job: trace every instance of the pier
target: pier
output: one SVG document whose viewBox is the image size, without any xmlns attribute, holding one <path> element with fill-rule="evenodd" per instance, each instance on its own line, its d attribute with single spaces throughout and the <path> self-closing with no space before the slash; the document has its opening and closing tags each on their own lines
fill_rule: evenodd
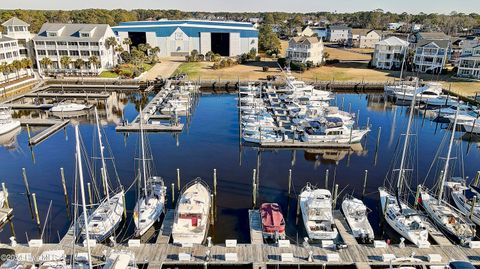
<svg viewBox="0 0 480 269">
<path fill-rule="evenodd" d="M 57 132 L 59 130 L 67 125 L 70 121 L 69 120 L 65 120 L 59 121 L 61 120 L 38 119 L 20 119 L 20 122 L 22 126 L 27 126 L 28 129 L 31 126 L 47 126 L 49 127 L 32 137 L 29 136 L 29 145 L 34 145 L 38 144 L 46 139 L 50 136 Z M 28 132 L 30 135 L 30 130 L 27 130 Z"/>
</svg>

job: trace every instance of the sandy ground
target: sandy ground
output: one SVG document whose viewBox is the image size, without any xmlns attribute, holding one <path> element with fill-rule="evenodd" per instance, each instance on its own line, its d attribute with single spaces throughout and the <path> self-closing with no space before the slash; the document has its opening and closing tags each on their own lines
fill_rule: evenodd
<svg viewBox="0 0 480 269">
<path fill-rule="evenodd" d="M 144 75 L 142 79 L 145 80 L 153 80 L 157 77 L 160 76 L 164 78 L 167 78 L 171 76 L 179 66 L 185 58 L 175 58 L 171 57 L 173 58 L 161 58 L 160 60 L 161 62 L 156 64 Z"/>
</svg>

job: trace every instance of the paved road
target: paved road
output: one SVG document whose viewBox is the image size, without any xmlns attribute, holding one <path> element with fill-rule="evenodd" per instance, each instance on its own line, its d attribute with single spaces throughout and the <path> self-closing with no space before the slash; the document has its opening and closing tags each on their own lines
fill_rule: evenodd
<svg viewBox="0 0 480 269">
<path fill-rule="evenodd" d="M 152 80 L 159 76 L 166 78 L 170 77 L 178 67 L 184 60 L 184 59 L 185 58 L 182 57 L 178 58 L 162 58 L 160 63 L 155 64 L 143 77 L 142 80 Z"/>
</svg>

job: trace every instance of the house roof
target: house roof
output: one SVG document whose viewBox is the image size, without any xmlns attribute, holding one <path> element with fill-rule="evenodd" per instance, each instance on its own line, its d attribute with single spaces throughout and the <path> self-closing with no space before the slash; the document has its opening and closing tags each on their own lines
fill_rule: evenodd
<svg viewBox="0 0 480 269">
<path fill-rule="evenodd" d="M 438 47 L 443 48 L 448 48 L 450 45 L 450 40 L 430 40 L 424 39 L 422 40 L 421 40 L 417 43 L 417 47 L 422 47 L 432 43 L 436 44 Z"/>
<path fill-rule="evenodd" d="M 406 41 L 394 36 L 390 37 L 389 37 L 378 42 L 376 44 L 382 45 L 393 46 L 408 46 L 409 44 L 410 43 Z"/>
<path fill-rule="evenodd" d="M 11 41 L 15 41 L 16 39 L 8 37 L 4 35 L 1 35 L 0 33 L 0 43 Z"/>
<path fill-rule="evenodd" d="M 297 36 L 299 37 L 294 37 L 290 39 L 290 41 L 294 41 L 296 43 L 302 43 L 306 41 L 312 44 L 320 42 L 320 39 L 317 37 Z"/>
<path fill-rule="evenodd" d="M 345 25 L 330 25 L 328 28 L 332 30 L 352 30 L 351 28 Z"/>
<path fill-rule="evenodd" d="M 432 40 L 449 40 L 450 38 L 449 36 L 442 32 L 421 32 L 417 33 L 417 39 L 419 40 L 423 39 Z"/>
<path fill-rule="evenodd" d="M 32 39 L 37 40 L 51 40 L 74 41 L 97 41 L 106 35 L 107 31 L 110 26 L 107 24 L 72 24 L 50 23 L 44 23 L 37 35 Z M 90 32 L 94 29 L 93 35 L 89 37 L 80 37 L 80 32 Z M 47 32 L 59 32 L 56 37 L 47 36 Z"/>
<path fill-rule="evenodd" d="M 2 22 L 2 26 L 6 27 L 9 26 L 29 26 L 29 24 L 21 20 L 16 17 L 13 17 L 11 18 L 3 23 Z"/>
</svg>

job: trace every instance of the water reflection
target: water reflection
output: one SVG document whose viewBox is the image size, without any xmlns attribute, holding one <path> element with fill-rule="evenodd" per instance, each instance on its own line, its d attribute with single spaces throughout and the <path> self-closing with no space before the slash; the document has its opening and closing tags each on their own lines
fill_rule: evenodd
<svg viewBox="0 0 480 269">
<path fill-rule="evenodd" d="M 6 149 L 10 151 L 16 150 L 18 146 L 17 139 L 17 135 L 21 133 L 21 127 L 19 127 L 7 133 L 0 135 L 0 147 L 4 147 Z"/>
</svg>

